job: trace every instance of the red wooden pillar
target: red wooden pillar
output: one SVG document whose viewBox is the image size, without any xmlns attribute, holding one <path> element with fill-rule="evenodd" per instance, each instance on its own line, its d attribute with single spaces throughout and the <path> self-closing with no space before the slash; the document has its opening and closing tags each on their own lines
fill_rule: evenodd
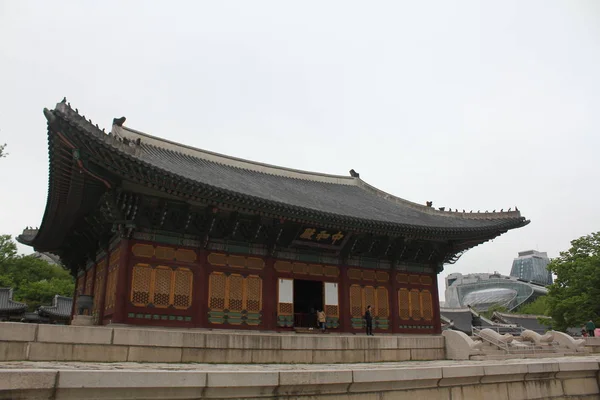
<svg viewBox="0 0 600 400">
<path fill-rule="evenodd" d="M 208 276 L 209 278 L 208 269 L 208 264 L 207 260 L 208 252 L 202 249 L 198 251 L 198 257 L 197 267 L 194 273 L 193 296 L 193 307 L 192 311 L 193 317 L 193 323 L 195 327 L 208 327 Z"/>
<path fill-rule="evenodd" d="M 103 284 L 102 296 L 99 300 L 98 305 L 98 317 L 99 325 L 103 325 L 104 323 L 105 302 L 106 298 L 106 294 L 108 275 L 110 264 L 110 245 L 107 245 L 106 250 L 105 261 L 105 265 L 103 273 L 102 286 Z"/>
<path fill-rule="evenodd" d="M 399 333 L 400 331 L 399 324 L 400 326 L 399 313 L 398 295 L 399 285 L 396 277 L 397 271 L 393 268 L 390 272 L 390 283 L 391 291 L 390 295 L 391 307 L 391 315 L 390 322 L 392 325 L 392 333 Z"/>
<path fill-rule="evenodd" d="M 264 259 L 265 265 L 262 277 L 263 282 L 262 293 L 262 321 L 263 329 L 268 330 L 277 330 L 276 319 L 278 299 L 277 279 L 275 275 L 274 265 L 275 261 L 271 256 Z"/>
<path fill-rule="evenodd" d="M 441 333 L 441 324 L 440 309 L 438 287 L 437 274 L 433 273 L 432 276 L 433 283 L 432 294 L 433 322 L 432 320 L 433 326 L 433 331 L 436 335 Z"/>
<path fill-rule="evenodd" d="M 119 246 L 120 250 L 119 265 L 116 286 L 115 307 L 112 319 L 112 323 L 125 323 L 126 317 L 126 309 L 128 301 L 128 295 L 130 284 L 131 266 L 129 265 L 130 245 L 130 241 L 127 239 L 121 239 Z"/>
<path fill-rule="evenodd" d="M 339 295 L 339 306 L 340 324 L 341 332 L 352 332 L 350 319 L 351 317 L 350 313 L 349 300 L 349 286 L 347 268 L 346 266 L 340 266 Z"/>
</svg>

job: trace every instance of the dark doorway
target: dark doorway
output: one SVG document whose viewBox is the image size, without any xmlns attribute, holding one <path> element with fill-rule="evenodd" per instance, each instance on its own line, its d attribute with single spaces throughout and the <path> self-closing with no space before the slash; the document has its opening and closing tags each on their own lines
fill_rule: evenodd
<svg viewBox="0 0 600 400">
<path fill-rule="evenodd" d="M 304 280 L 294 279 L 293 283 L 294 305 L 294 327 L 302 327 L 315 328 L 318 326 L 317 321 L 317 311 L 323 309 L 323 282 L 317 281 Z"/>
</svg>

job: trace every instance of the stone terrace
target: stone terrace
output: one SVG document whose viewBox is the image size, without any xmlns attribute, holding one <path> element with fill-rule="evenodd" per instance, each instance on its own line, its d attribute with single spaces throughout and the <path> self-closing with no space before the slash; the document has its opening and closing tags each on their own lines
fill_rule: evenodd
<svg viewBox="0 0 600 400">
<path fill-rule="evenodd" d="M 242 365 L 135 363 L 12 362 L 0 363 L 0 398 L 19 399 L 23 398 L 50 399 L 196 399 L 200 398 L 239 399 L 272 398 L 282 399 L 331 400 L 383 400 L 400 398 L 423 399 L 484 399 L 488 400 L 545 399 L 599 399 L 599 356 L 582 357 L 528 360 L 484 361 L 436 361 L 368 364 Z"/>
</svg>

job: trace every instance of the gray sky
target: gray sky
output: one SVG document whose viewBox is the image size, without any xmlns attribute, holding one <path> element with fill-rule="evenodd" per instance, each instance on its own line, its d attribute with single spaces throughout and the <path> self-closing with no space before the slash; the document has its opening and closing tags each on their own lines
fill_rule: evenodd
<svg viewBox="0 0 600 400">
<path fill-rule="evenodd" d="M 129 127 L 179 142 L 230 155 L 295 168 L 344 175 L 353 167 L 365 181 L 383 190 L 412 201 L 462 209 L 491 210 L 517 206 L 533 223 L 469 251 L 457 264 L 446 267 L 439 280 L 443 297 L 443 277 L 449 272 L 509 272 L 512 260 L 520 250 L 537 249 L 555 257 L 573 239 L 600 229 L 600 173 L 598 128 L 600 112 L 600 1 L 591 1 L 415 2 L 362 2 L 344 1 L 293 3 L 277 1 L 150 2 L 0 1 L 0 143 L 8 143 L 9 158 L 0 159 L 0 233 L 18 234 L 26 225 L 39 226 L 46 204 L 48 164 L 46 123 L 41 110 L 67 97 L 71 104 L 102 127 L 109 129 L 113 117 L 126 116 Z"/>
</svg>

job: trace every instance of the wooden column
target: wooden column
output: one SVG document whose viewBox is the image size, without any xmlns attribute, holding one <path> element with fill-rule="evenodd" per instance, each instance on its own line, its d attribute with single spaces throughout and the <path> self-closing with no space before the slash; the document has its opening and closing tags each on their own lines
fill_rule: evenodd
<svg viewBox="0 0 600 400">
<path fill-rule="evenodd" d="M 193 297 L 193 307 L 192 311 L 193 315 L 194 326 L 199 327 L 208 327 L 208 281 L 209 277 L 208 270 L 209 270 L 207 261 L 208 251 L 203 249 L 198 251 L 198 258 L 197 267 L 194 272 Z"/>
<path fill-rule="evenodd" d="M 265 260 L 265 265 L 262 276 L 262 321 L 263 329 L 268 330 L 277 330 L 276 319 L 278 299 L 277 279 L 275 275 L 274 266 L 275 260 L 271 257 L 267 257 Z"/>
<path fill-rule="evenodd" d="M 99 300 L 98 305 L 99 310 L 98 311 L 98 319 L 99 325 L 103 325 L 104 323 L 105 304 L 106 296 L 106 290 L 107 286 L 108 274 L 110 263 L 110 244 L 107 244 L 106 250 L 104 274 L 102 284 L 103 285 L 102 296 Z"/>
<path fill-rule="evenodd" d="M 121 239 L 119 246 L 120 250 L 119 267 L 116 286 L 115 307 L 112 320 L 113 323 L 126 323 L 126 308 L 129 300 L 128 297 L 130 286 L 131 266 L 129 265 L 130 245 L 130 241 L 127 239 Z"/>
<path fill-rule="evenodd" d="M 344 266 L 340 266 L 339 295 L 339 304 L 340 324 L 340 328 L 341 332 L 354 332 L 351 328 L 349 301 L 349 288 L 348 275 L 347 273 L 348 267 Z"/>
<path fill-rule="evenodd" d="M 398 294 L 399 286 L 398 282 L 396 278 L 397 272 L 393 265 L 390 271 L 390 283 L 391 291 L 390 295 L 391 309 L 391 313 L 390 322 L 392 325 L 392 333 L 399 333 L 400 329 L 399 326 L 400 324 L 399 313 Z"/>
<path fill-rule="evenodd" d="M 441 326 L 440 307 L 439 300 L 438 285 L 437 274 L 434 273 L 432 276 L 433 282 L 432 294 L 433 322 L 432 320 L 433 326 L 433 332 L 436 334 L 441 334 Z"/>
</svg>

